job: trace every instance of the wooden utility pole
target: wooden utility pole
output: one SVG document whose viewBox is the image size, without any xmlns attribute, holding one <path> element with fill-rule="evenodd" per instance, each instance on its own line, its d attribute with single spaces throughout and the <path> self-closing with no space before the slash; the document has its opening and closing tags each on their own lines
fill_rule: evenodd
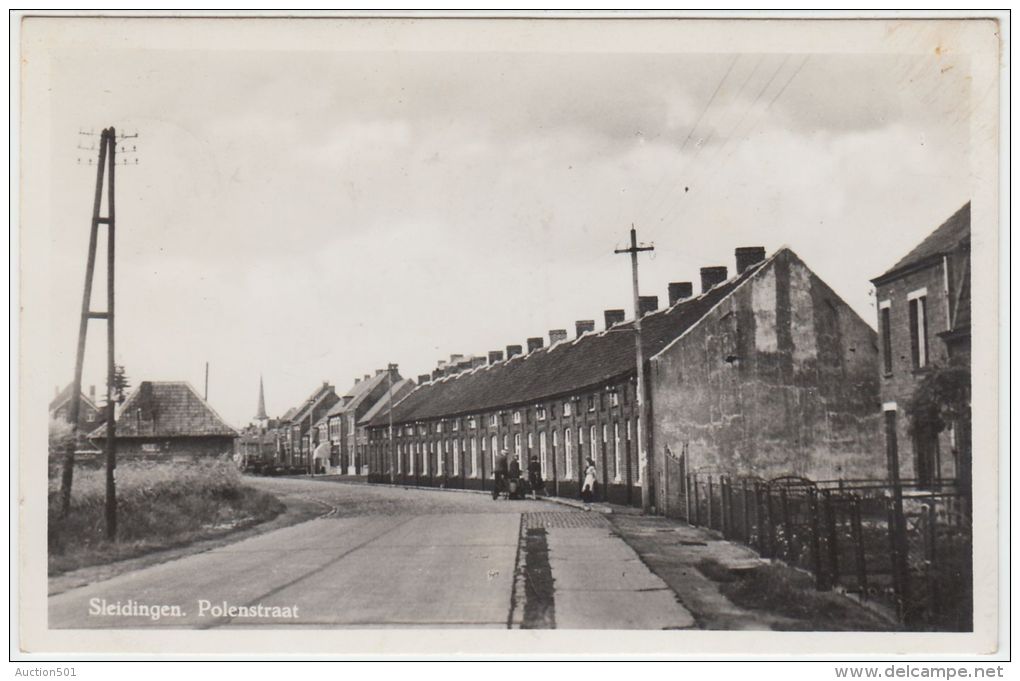
<svg viewBox="0 0 1020 681">
<path fill-rule="evenodd" d="M 647 514 L 651 512 L 651 474 L 648 456 L 649 449 L 648 444 L 648 408 L 641 328 L 641 315 L 639 299 L 638 262 L 637 256 L 639 252 L 653 251 L 655 246 L 638 244 L 636 236 L 636 229 L 632 226 L 630 232 L 630 248 L 614 250 L 616 254 L 629 253 L 631 257 L 634 312 L 635 317 L 634 322 L 636 355 L 638 420 L 637 436 L 638 440 L 639 472 L 642 488 L 642 511 Z"/>
<path fill-rule="evenodd" d="M 98 151 L 97 173 L 86 270 L 81 309 L 74 378 L 71 387 L 70 406 L 71 436 L 64 456 L 61 487 L 61 515 L 66 518 L 70 508 L 81 401 L 81 385 L 88 321 L 94 319 L 105 320 L 107 324 L 107 386 L 105 455 L 106 471 L 106 502 L 105 506 L 106 540 L 116 540 L 117 526 L 115 474 L 116 462 L 116 445 L 115 396 L 116 390 L 115 335 L 115 177 L 117 136 L 114 127 L 102 130 Z M 98 237 L 99 224 L 106 224 L 108 237 L 107 254 L 107 311 L 91 311 L 90 307 Z M 107 216 L 100 216 L 105 178 L 107 191 Z M 121 137 L 138 137 L 137 134 Z"/>
<path fill-rule="evenodd" d="M 394 401 L 393 390 L 393 370 L 391 365 L 388 369 L 388 445 L 389 473 L 390 483 L 394 485 L 396 481 L 394 447 L 393 416 Z"/>
</svg>

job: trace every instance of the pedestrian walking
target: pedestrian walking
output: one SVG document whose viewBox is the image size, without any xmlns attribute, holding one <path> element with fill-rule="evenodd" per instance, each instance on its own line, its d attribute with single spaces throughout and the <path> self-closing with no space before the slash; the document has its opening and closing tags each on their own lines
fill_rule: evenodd
<svg viewBox="0 0 1020 681">
<path fill-rule="evenodd" d="M 537 500 L 537 494 L 540 489 L 545 495 L 544 481 L 542 477 L 541 465 L 536 455 L 532 455 L 528 467 L 528 476 L 529 484 L 531 488 L 532 498 Z"/>
<path fill-rule="evenodd" d="M 521 474 L 522 473 L 519 456 L 515 454 L 509 464 L 509 491 L 508 498 L 523 498 Z"/>
<path fill-rule="evenodd" d="M 493 500 L 496 500 L 505 487 L 508 473 L 508 452 L 504 448 L 497 456 L 495 460 L 494 471 L 494 484 L 492 494 Z"/>
<path fill-rule="evenodd" d="M 581 493 L 581 497 L 584 503 L 584 510 L 591 511 L 591 503 L 593 499 L 597 477 L 597 471 L 593 459 L 588 458 L 586 468 L 584 474 Z"/>
</svg>

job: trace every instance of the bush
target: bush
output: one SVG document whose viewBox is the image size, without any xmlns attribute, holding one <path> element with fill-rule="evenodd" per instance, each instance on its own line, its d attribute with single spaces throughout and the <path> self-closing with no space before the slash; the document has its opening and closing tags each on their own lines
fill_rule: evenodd
<svg viewBox="0 0 1020 681">
<path fill-rule="evenodd" d="M 272 495 L 245 486 L 237 469 L 230 462 L 198 461 L 185 464 L 146 462 L 130 462 L 119 465 L 116 473 L 118 534 L 117 543 L 105 542 L 105 470 L 78 468 L 75 472 L 71 508 L 67 518 L 62 520 L 59 511 L 59 477 L 51 478 L 49 486 L 49 542 L 51 572 L 59 572 L 84 565 L 108 562 L 162 548 L 181 545 L 259 523 L 276 516 L 283 510 L 283 505 Z"/>
</svg>

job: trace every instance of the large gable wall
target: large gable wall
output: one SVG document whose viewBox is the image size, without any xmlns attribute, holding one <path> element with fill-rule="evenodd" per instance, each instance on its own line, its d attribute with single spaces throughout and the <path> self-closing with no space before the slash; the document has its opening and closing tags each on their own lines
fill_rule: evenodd
<svg viewBox="0 0 1020 681">
<path fill-rule="evenodd" d="M 663 471 L 667 446 L 674 457 L 685 456 L 688 469 L 767 477 L 798 475 L 818 479 L 884 476 L 884 450 L 880 439 L 877 373 L 878 354 L 876 333 L 789 250 L 784 250 L 683 336 L 651 361 L 652 418 L 655 471 Z M 669 490 L 680 490 L 679 465 L 670 463 Z"/>
</svg>

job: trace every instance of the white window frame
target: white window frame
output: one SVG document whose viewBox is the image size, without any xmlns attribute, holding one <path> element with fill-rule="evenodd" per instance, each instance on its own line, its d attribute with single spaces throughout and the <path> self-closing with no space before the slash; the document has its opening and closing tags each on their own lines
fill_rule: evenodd
<svg viewBox="0 0 1020 681">
<path fill-rule="evenodd" d="M 489 421 L 489 425 L 493 427 L 498 426 L 498 415 L 495 413 L 491 414 L 490 413 Z"/>
<path fill-rule="evenodd" d="M 494 434 L 491 437 L 491 450 L 490 454 L 491 458 L 491 467 L 494 471 L 495 465 L 496 457 L 498 453 L 498 436 Z"/>
<path fill-rule="evenodd" d="M 460 449 L 460 442 L 456 438 L 453 442 L 452 461 L 452 474 L 454 477 L 458 477 L 460 473 L 459 459 Z"/>
<path fill-rule="evenodd" d="M 527 435 L 527 447 L 529 456 L 534 447 L 533 433 L 529 432 Z"/>
<path fill-rule="evenodd" d="M 568 417 L 572 415 L 572 404 L 568 401 L 563 401 L 563 416 Z"/>
<path fill-rule="evenodd" d="M 622 463 L 620 440 L 620 433 L 619 422 L 614 422 L 614 459 L 615 473 L 614 480 L 618 483 L 622 481 L 621 469 Z"/>
<path fill-rule="evenodd" d="M 924 301 L 917 304 L 917 317 L 916 322 L 917 326 L 916 330 L 918 341 L 918 354 L 916 364 L 917 368 L 924 368 L 928 366 L 930 357 L 930 350 L 928 342 L 926 330 L 927 324 L 927 288 L 925 287 L 908 293 L 907 297 L 908 305 L 908 323 L 909 321 L 909 303 L 915 300 Z"/>
<path fill-rule="evenodd" d="M 475 436 L 470 438 L 471 446 L 471 478 L 478 478 L 479 472 L 478 440 Z M 482 441 L 484 444 L 484 439 Z"/>
<path fill-rule="evenodd" d="M 570 479 L 574 478 L 573 463 L 572 428 L 568 427 L 564 429 L 564 442 L 565 464 L 565 479 Z"/>
<path fill-rule="evenodd" d="M 520 424 L 522 420 L 521 414 L 521 410 L 515 410 L 513 413 L 513 423 L 516 424 Z"/>
<path fill-rule="evenodd" d="M 545 407 L 540 406 L 536 408 L 536 420 L 541 421 L 546 421 L 546 411 Z"/>
<path fill-rule="evenodd" d="M 521 447 L 521 434 L 517 432 L 514 436 L 514 453 L 519 456 L 522 452 Z"/>
<path fill-rule="evenodd" d="M 547 439 L 545 431 L 539 431 L 539 455 L 540 469 L 543 479 L 547 476 L 548 464 Z"/>
</svg>

